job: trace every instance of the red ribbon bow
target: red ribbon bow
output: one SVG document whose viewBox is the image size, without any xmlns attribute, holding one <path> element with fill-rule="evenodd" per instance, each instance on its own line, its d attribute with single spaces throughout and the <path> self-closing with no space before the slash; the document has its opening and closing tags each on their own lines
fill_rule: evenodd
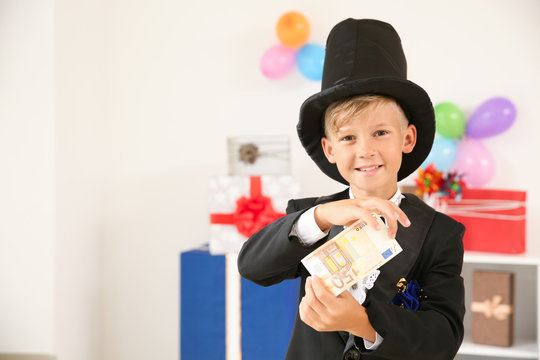
<svg viewBox="0 0 540 360">
<path fill-rule="evenodd" d="M 271 198 L 262 195 L 261 176 L 252 176 L 250 179 L 250 198 L 243 196 L 236 201 L 236 208 L 234 213 L 230 214 L 218 213 L 210 214 L 210 220 L 211 224 L 235 225 L 239 233 L 247 237 L 258 231 L 263 227 L 286 214 L 276 212 L 273 207 Z"/>
</svg>

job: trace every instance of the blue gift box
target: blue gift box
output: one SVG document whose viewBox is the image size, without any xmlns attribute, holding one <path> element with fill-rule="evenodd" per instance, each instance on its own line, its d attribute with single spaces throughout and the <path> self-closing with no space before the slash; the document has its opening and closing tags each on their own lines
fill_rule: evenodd
<svg viewBox="0 0 540 360">
<path fill-rule="evenodd" d="M 227 343 L 226 326 L 226 255 L 210 255 L 206 247 L 181 253 L 180 258 L 180 359 L 185 360 L 193 360 L 206 359 L 225 360 Z M 300 283 L 299 279 L 285 281 L 271 287 L 262 287 L 242 278 L 240 283 L 241 325 L 237 331 L 241 331 L 241 356 L 243 360 L 272 360 L 284 358 L 292 330 L 297 309 L 297 303 Z"/>
</svg>

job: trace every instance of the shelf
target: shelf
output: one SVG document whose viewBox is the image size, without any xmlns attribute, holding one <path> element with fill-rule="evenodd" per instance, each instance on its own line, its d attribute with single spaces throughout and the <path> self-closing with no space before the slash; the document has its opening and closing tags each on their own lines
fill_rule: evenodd
<svg viewBox="0 0 540 360">
<path fill-rule="evenodd" d="M 526 254 L 516 254 L 518 255 L 507 254 L 491 253 L 479 252 L 465 251 L 464 256 L 464 263 L 487 263 L 521 265 L 540 265 L 540 257 Z"/>
<path fill-rule="evenodd" d="M 476 344 L 467 339 L 463 343 L 458 353 L 462 355 L 487 356 L 506 359 L 510 358 L 521 359 L 538 359 L 539 354 L 536 341 L 531 340 L 527 342 L 522 340 L 516 339 L 516 343 L 510 348 L 486 345 Z"/>
<path fill-rule="evenodd" d="M 464 321 L 465 331 L 465 338 L 456 358 L 464 360 L 479 359 L 539 359 L 538 336 L 539 296 L 540 258 L 539 254 L 506 254 L 479 252 L 465 251 L 462 275 L 465 282 L 465 301 L 467 305 L 467 310 Z M 491 346 L 472 343 L 470 336 L 472 319 L 469 305 L 472 300 L 472 279 L 474 270 L 494 270 L 509 271 L 515 273 L 514 294 L 514 305 L 516 309 L 523 309 L 514 315 L 514 346 L 508 347 Z"/>
</svg>

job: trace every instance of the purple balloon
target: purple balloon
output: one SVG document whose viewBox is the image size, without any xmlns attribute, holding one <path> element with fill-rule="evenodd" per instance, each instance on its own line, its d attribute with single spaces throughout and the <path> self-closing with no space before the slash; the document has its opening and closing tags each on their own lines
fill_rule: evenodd
<svg viewBox="0 0 540 360">
<path fill-rule="evenodd" d="M 486 101 L 478 107 L 469 119 L 466 128 L 466 134 L 472 138 L 483 138 L 499 134 L 507 130 L 514 123 L 516 116 L 516 109 L 513 103 L 504 97 L 495 97 Z"/>
</svg>

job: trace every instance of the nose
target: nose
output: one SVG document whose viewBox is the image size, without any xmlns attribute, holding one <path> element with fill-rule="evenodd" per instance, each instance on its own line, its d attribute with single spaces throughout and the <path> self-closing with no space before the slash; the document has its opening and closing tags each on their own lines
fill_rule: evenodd
<svg viewBox="0 0 540 360">
<path fill-rule="evenodd" d="M 374 156 L 375 152 L 375 147 L 374 149 L 373 143 L 369 137 L 363 137 L 361 138 L 357 138 L 355 150 L 356 152 L 356 156 L 359 158 L 368 158 Z"/>
</svg>

